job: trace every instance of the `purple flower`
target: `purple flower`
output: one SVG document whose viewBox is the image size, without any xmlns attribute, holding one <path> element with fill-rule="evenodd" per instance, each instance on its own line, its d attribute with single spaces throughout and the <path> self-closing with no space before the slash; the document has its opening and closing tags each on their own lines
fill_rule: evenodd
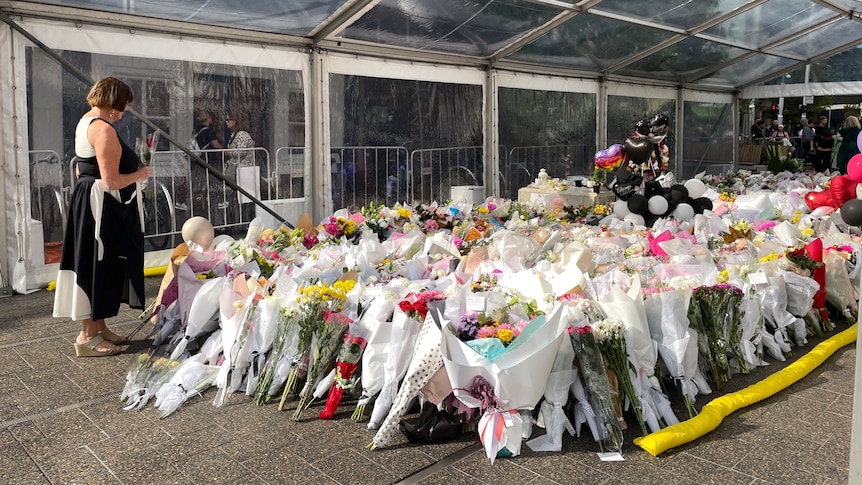
<svg viewBox="0 0 862 485">
<path fill-rule="evenodd" d="M 467 341 L 475 339 L 480 326 L 476 314 L 464 314 L 461 318 L 458 328 L 459 338 L 463 341 Z"/>
</svg>

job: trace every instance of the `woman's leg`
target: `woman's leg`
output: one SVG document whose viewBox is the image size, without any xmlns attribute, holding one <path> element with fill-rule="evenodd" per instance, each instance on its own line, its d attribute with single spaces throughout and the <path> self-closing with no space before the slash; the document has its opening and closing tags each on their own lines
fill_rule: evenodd
<svg viewBox="0 0 862 485">
<path fill-rule="evenodd" d="M 99 335 L 106 327 L 104 319 L 94 321 L 90 319 L 83 319 L 81 322 L 81 330 L 76 341 L 77 344 L 84 344 L 88 342 Z M 103 336 L 106 340 L 96 345 L 94 350 L 101 352 L 113 352 L 118 350 L 116 346 L 106 338 Z"/>
<path fill-rule="evenodd" d="M 97 334 L 100 333 L 105 340 L 116 345 L 124 345 L 129 342 L 128 338 L 120 335 L 108 329 L 104 318 L 93 322 L 98 330 Z"/>
</svg>

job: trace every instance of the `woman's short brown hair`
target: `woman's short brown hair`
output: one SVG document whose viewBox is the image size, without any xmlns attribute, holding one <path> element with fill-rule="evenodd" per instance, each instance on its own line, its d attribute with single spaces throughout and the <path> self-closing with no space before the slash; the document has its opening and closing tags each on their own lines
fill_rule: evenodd
<svg viewBox="0 0 862 485">
<path fill-rule="evenodd" d="M 91 89 L 87 96 L 87 101 L 90 106 L 95 107 L 105 108 L 109 107 L 116 110 L 121 111 L 125 110 L 127 104 L 133 101 L 134 97 L 133 93 L 130 87 L 122 81 L 113 77 L 105 77 L 96 82 Z"/>
</svg>

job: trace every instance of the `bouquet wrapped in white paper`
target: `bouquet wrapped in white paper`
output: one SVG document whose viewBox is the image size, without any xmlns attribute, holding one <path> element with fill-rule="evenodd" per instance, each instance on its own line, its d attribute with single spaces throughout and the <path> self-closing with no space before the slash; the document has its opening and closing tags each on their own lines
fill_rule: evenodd
<svg viewBox="0 0 862 485">
<path fill-rule="evenodd" d="M 651 335 L 657 345 L 658 352 L 670 373 L 679 387 L 691 417 L 696 413 L 693 407 L 694 398 L 698 391 L 698 387 L 695 383 L 697 369 L 697 347 L 689 345 L 692 335 L 689 331 L 688 311 L 691 294 L 691 290 L 671 290 L 652 294 L 646 297 L 644 304 Z"/>
<path fill-rule="evenodd" d="M 436 302 L 431 304 L 416 341 L 412 356 L 402 383 L 385 419 L 380 426 L 372 441 L 367 447 L 373 450 L 389 446 L 398 430 L 398 426 L 401 419 L 406 413 L 410 402 L 418 395 L 421 389 L 434 375 L 443 364 L 441 352 L 441 337 L 440 322 L 442 318 L 442 314 L 437 307 L 443 302 Z"/>
<path fill-rule="evenodd" d="M 567 336 L 565 332 L 566 325 L 560 309 L 549 317 L 540 316 L 529 322 L 517 337 L 506 348 L 496 339 L 478 339 L 470 342 L 489 341 L 479 343 L 478 347 L 469 345 L 459 338 L 458 330 L 452 323 L 448 323 L 443 331 L 442 353 L 448 375 L 456 397 L 469 407 L 481 408 L 490 402 L 479 398 L 477 385 L 487 386 L 487 391 L 493 391 L 493 407 L 486 410 L 480 425 L 480 435 L 488 457 L 492 462 L 498 451 L 504 447 L 515 456 L 520 453 L 522 431 L 519 414 L 511 412 L 521 409 L 532 409 L 542 396 L 562 339 Z M 486 384 L 476 383 L 478 377 Z M 482 433 L 483 427 L 488 433 Z"/>
</svg>

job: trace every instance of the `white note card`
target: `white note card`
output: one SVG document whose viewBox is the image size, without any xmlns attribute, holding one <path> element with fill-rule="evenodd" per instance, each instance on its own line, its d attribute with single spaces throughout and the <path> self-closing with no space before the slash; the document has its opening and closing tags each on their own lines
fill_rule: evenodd
<svg viewBox="0 0 862 485">
<path fill-rule="evenodd" d="M 484 312 L 486 307 L 486 300 L 484 296 L 468 296 L 466 300 L 466 307 L 467 311 L 476 312 Z"/>
<path fill-rule="evenodd" d="M 599 452 L 597 454 L 601 461 L 624 461 L 622 454 L 618 452 Z"/>
<path fill-rule="evenodd" d="M 749 273 L 749 281 L 753 284 L 757 285 L 758 284 L 767 284 L 768 280 L 766 274 L 763 271 L 759 272 Z"/>
</svg>

